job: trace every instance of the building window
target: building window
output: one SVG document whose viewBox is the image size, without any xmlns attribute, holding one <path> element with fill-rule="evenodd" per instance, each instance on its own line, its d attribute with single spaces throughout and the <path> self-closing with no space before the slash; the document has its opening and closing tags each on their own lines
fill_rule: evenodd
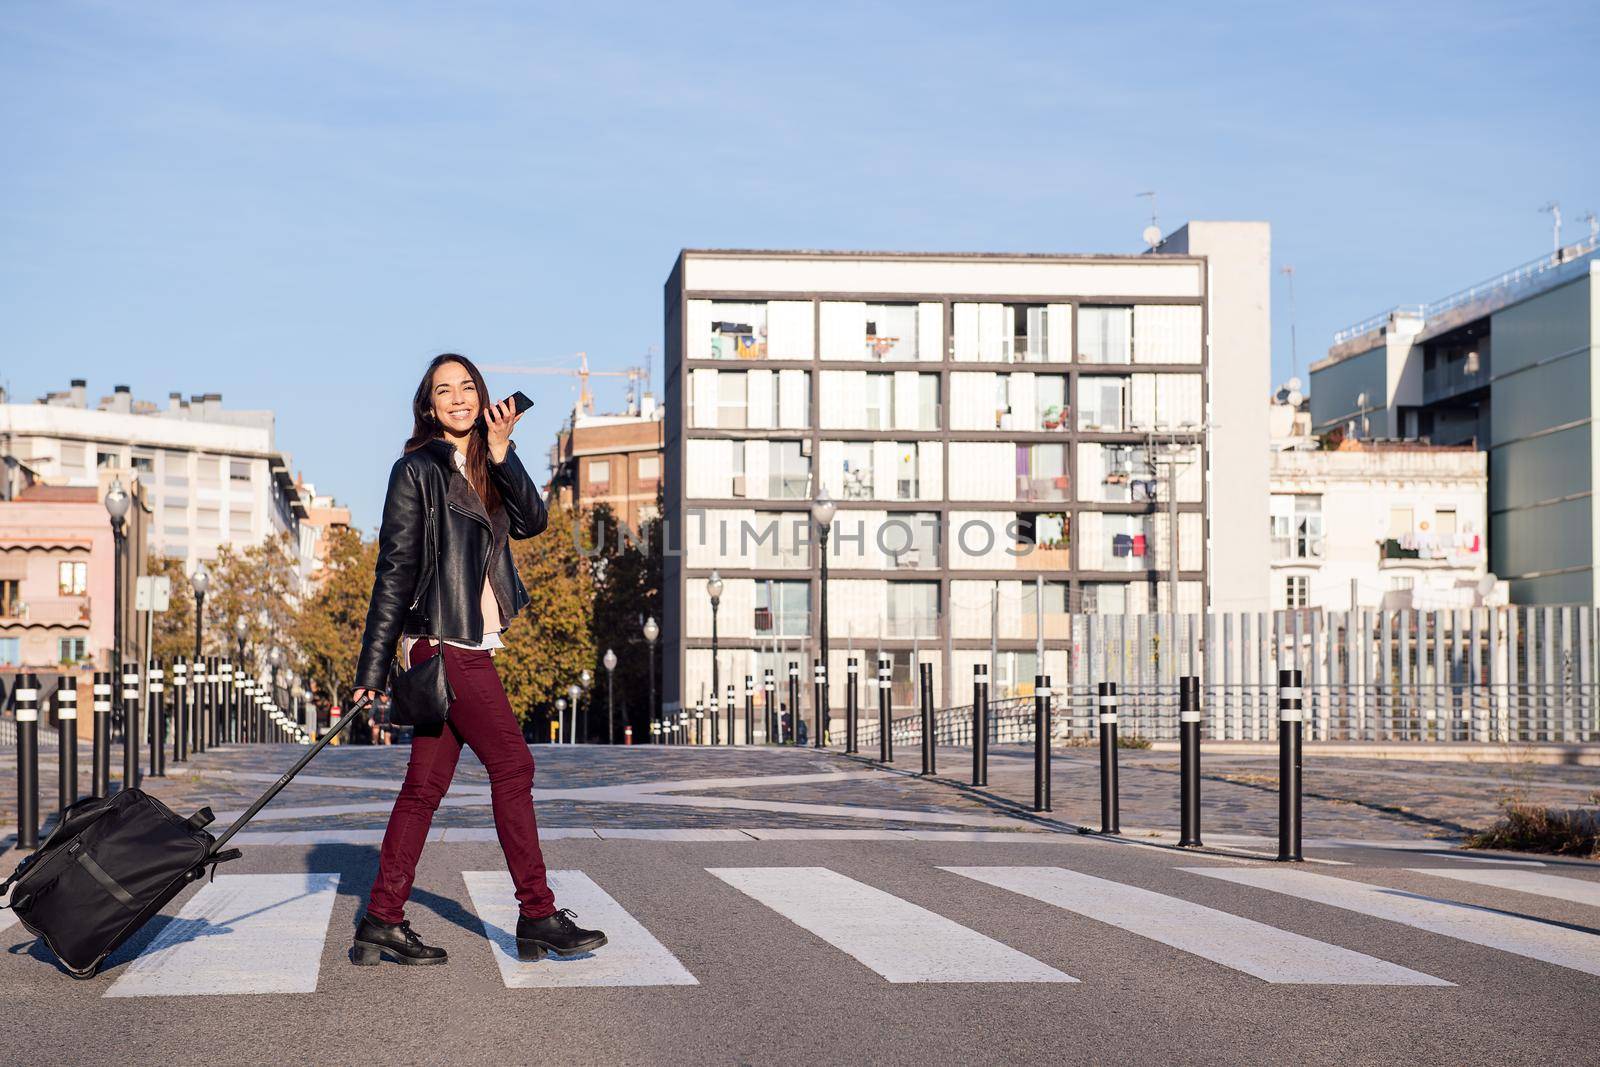
<svg viewBox="0 0 1600 1067">
<path fill-rule="evenodd" d="M 896 443 L 895 448 L 897 456 L 896 471 L 896 499 L 907 500 L 916 500 L 920 496 L 918 447 L 917 443 Z"/>
<path fill-rule="evenodd" d="M 1079 415 L 1078 428 L 1082 430 L 1109 432 L 1122 432 L 1127 426 L 1127 398 L 1129 379 L 1121 376 L 1101 377 L 1080 377 L 1078 385 Z"/>
<path fill-rule="evenodd" d="M 1320 495 L 1273 495 L 1269 503 L 1273 560 L 1296 560 L 1319 559 L 1323 556 L 1323 519 Z"/>
<path fill-rule="evenodd" d="M 79 561 L 61 561 L 58 566 L 58 578 L 59 596 L 81 596 L 86 594 L 87 574 L 87 563 Z"/>
<path fill-rule="evenodd" d="M 2 579 L 0 583 L 0 617 L 17 617 L 20 612 L 20 581 L 16 579 Z"/>
<path fill-rule="evenodd" d="M 234 509 L 229 512 L 229 531 L 232 536 L 248 536 L 252 530 L 251 514 L 248 510 Z"/>
<path fill-rule="evenodd" d="M 21 666 L 20 647 L 20 638 L 14 637 L 0 637 L 0 665 L 7 666 Z"/>
<path fill-rule="evenodd" d="M 652 483 L 660 478 L 660 456 L 641 456 L 638 460 L 637 472 L 639 480 L 643 483 Z"/>
<path fill-rule="evenodd" d="M 97 451 L 96 456 L 96 462 L 97 468 L 104 469 L 109 469 L 121 467 L 121 458 L 118 453 L 102 451 Z"/>
<path fill-rule="evenodd" d="M 840 498 L 869 500 L 874 498 L 874 472 L 871 442 L 842 442 L 840 446 L 842 469 L 839 473 Z"/>
<path fill-rule="evenodd" d="M 87 658 L 86 637 L 65 637 L 58 639 L 58 662 L 62 664 L 70 664 L 77 663 Z"/>
<path fill-rule="evenodd" d="M 887 628 L 885 637 L 937 637 L 939 608 L 938 597 L 938 584 L 933 582 L 910 582 L 888 581 L 886 585 L 886 601 Z"/>
<path fill-rule="evenodd" d="M 717 373 L 718 405 L 716 426 L 723 429 L 745 429 L 748 424 L 748 412 L 747 397 L 748 375 L 742 372 L 725 372 Z"/>
<path fill-rule="evenodd" d="M 590 460 L 588 464 L 588 481 L 592 488 L 602 492 L 609 491 L 610 485 L 610 460 Z"/>
<path fill-rule="evenodd" d="M 232 460 L 229 464 L 229 477 L 231 482 L 240 483 L 249 483 L 251 480 L 250 465 L 248 461 Z"/>
<path fill-rule="evenodd" d="M 202 508 L 197 509 L 197 527 L 200 532 L 214 536 L 220 533 L 220 511 L 215 508 Z"/>
<path fill-rule="evenodd" d="M 154 457 L 147 455 L 136 455 L 132 457 L 131 464 L 134 471 L 145 474 L 153 474 L 154 466 Z"/>
<path fill-rule="evenodd" d="M 713 302 L 710 309 L 711 319 L 710 358 L 733 360 L 765 359 L 767 355 L 767 306 L 763 303 L 746 304 Z"/>
<path fill-rule="evenodd" d="M 917 326 L 918 307 L 914 304 L 897 305 L 867 304 L 865 312 L 865 352 L 862 358 L 889 361 L 916 360 L 918 353 Z"/>
<path fill-rule="evenodd" d="M 1406 539 L 1412 536 L 1414 529 L 1414 510 L 1410 507 L 1391 507 L 1390 512 L 1388 538 L 1396 540 Z"/>
<path fill-rule="evenodd" d="M 1005 308 L 1012 324 L 1008 347 L 1004 354 L 1006 362 L 1036 362 L 1045 360 L 1048 349 L 1048 317 L 1046 306 L 1013 305 Z"/>
<path fill-rule="evenodd" d="M 891 429 L 895 426 L 894 405 L 894 374 L 867 374 L 866 379 L 866 428 L 870 430 L 882 430 Z"/>
<path fill-rule="evenodd" d="M 1079 357 L 1082 361 L 1094 363 L 1124 364 L 1131 363 L 1132 307 L 1086 307 L 1079 308 L 1078 337 Z"/>
<path fill-rule="evenodd" d="M 802 454 L 800 441 L 776 441 L 770 442 L 768 498 L 777 499 L 808 499 L 810 491 L 810 458 Z"/>
<path fill-rule="evenodd" d="M 1127 595 L 1129 587 L 1127 583 L 1086 583 L 1080 587 L 1080 610 L 1085 613 L 1104 614 L 1127 614 Z"/>
<path fill-rule="evenodd" d="M 805 581 L 769 581 L 756 581 L 755 592 L 754 623 L 755 632 L 762 636 L 804 636 L 810 633 L 810 583 Z"/>
<path fill-rule="evenodd" d="M 1067 501 L 1070 494 L 1070 479 L 1067 467 L 1066 445 L 1044 444 L 1032 445 L 1020 444 L 1015 446 L 1016 499 L 1024 501 Z"/>
<path fill-rule="evenodd" d="M 1305 608 L 1309 606 L 1309 575 L 1288 575 L 1286 579 L 1286 608 L 1291 609 Z"/>
<path fill-rule="evenodd" d="M 1455 509 L 1437 508 L 1435 512 L 1433 527 L 1433 533 L 1440 547 L 1447 550 L 1454 547 L 1454 541 L 1458 532 L 1457 513 Z"/>
</svg>

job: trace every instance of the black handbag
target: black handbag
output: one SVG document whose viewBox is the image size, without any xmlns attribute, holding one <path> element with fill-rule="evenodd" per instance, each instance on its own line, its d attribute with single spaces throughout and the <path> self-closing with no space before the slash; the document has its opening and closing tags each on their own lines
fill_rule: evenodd
<svg viewBox="0 0 1600 1067">
<path fill-rule="evenodd" d="M 439 653 L 401 672 L 396 664 L 391 667 L 389 686 L 392 705 L 390 720 L 393 724 L 427 730 L 440 727 L 446 722 L 454 696 L 448 681 L 444 660 L 443 643 L 436 626 L 432 638 Z M 432 581 L 436 591 L 439 583 L 439 548 L 435 541 L 432 562 Z M 429 508 L 424 537 L 433 541 L 432 508 Z"/>
</svg>

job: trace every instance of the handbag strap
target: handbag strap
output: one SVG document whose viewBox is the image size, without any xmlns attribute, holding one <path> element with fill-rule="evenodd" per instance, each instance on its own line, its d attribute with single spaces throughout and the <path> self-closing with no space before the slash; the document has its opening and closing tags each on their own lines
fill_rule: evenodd
<svg viewBox="0 0 1600 1067">
<path fill-rule="evenodd" d="M 435 604 L 442 608 L 442 594 L 440 590 L 440 552 L 439 539 L 435 536 L 433 518 L 434 508 L 429 506 L 424 537 L 432 544 L 432 583 L 435 594 Z M 433 624 L 433 632 L 432 639 L 436 647 L 442 648 L 442 633 L 436 616 L 430 611 L 430 620 Z"/>
</svg>

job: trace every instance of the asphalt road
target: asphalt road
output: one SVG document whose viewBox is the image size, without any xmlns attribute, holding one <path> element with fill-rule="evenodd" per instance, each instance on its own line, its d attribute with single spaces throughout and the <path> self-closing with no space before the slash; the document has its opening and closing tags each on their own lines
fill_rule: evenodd
<svg viewBox="0 0 1600 1067">
<path fill-rule="evenodd" d="M 1312 863 L 1293 866 L 1071 835 L 994 836 L 976 840 L 890 838 L 666 840 L 551 838 L 545 849 L 563 903 L 610 928 L 613 943 L 587 959 L 501 966 L 493 946 L 508 921 L 502 859 L 495 844 L 438 842 L 426 849 L 409 917 L 423 934 L 452 953 L 445 968 L 351 967 L 345 952 L 377 859 L 374 844 L 253 845 L 210 886 L 194 887 L 92 980 L 78 983 L 53 966 L 20 925 L 0 930 L 0 985 L 10 1062 L 223 1063 L 983 1063 L 1128 1061 L 1507 1064 L 1594 1061 L 1593 1009 L 1600 996 L 1600 864 L 1489 862 L 1414 849 L 1311 848 Z M 1069 899 L 1069 908 L 982 880 L 986 877 Z M 1328 895 L 1388 914 L 1384 917 L 1326 903 Z"/>
</svg>

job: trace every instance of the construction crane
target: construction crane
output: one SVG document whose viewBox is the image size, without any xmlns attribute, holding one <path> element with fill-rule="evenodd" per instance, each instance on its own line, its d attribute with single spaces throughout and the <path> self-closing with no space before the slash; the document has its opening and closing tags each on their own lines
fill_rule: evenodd
<svg viewBox="0 0 1600 1067">
<path fill-rule="evenodd" d="M 575 375 L 579 381 L 579 398 L 574 410 L 586 414 L 593 414 L 593 397 L 588 383 L 589 377 L 613 377 L 629 379 L 630 400 L 638 398 L 637 385 L 642 380 L 648 390 L 649 378 L 649 367 L 633 366 L 620 371 L 590 370 L 586 352 L 575 353 L 580 364 L 577 368 L 565 367 L 511 365 L 486 365 L 482 370 L 494 373 L 539 375 Z"/>
</svg>

